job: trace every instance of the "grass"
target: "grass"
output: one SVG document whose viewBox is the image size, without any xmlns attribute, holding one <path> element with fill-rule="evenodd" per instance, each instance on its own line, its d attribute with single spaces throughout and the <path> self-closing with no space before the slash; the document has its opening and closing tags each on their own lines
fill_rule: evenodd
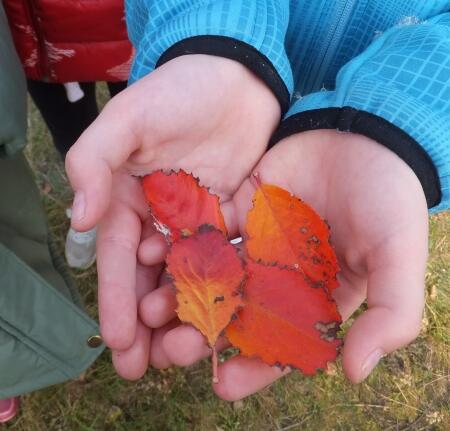
<svg viewBox="0 0 450 431">
<path fill-rule="evenodd" d="M 105 352 L 81 379 L 43 390 L 23 397 L 22 411 L 17 420 L 5 428 L 18 431 L 77 430 L 83 431 L 100 430 L 210 431 L 321 430 L 450 430 L 450 214 L 442 214 L 431 218 L 430 256 L 426 280 L 427 284 L 426 306 L 421 334 L 413 344 L 386 357 L 366 382 L 353 386 L 345 380 L 339 364 L 314 378 L 306 378 L 294 373 L 261 392 L 240 402 L 229 403 L 216 399 L 210 387 L 210 367 L 207 361 L 185 369 L 173 368 L 163 371 L 149 370 L 145 377 L 136 383 L 125 382 L 116 375 L 111 365 L 109 352 Z M 64 210 L 71 197 L 62 165 L 52 147 L 50 138 L 35 107 L 30 107 L 28 155 L 34 169 L 49 219 L 51 230 L 62 251 L 68 224 Z M 85 301 L 89 314 L 96 318 L 96 276 L 94 268 L 84 272 L 74 271 L 73 275 Z"/>
</svg>

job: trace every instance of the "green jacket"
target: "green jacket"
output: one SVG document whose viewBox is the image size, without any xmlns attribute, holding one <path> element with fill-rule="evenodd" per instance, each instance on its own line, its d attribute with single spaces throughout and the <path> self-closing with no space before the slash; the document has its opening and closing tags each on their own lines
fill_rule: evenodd
<svg viewBox="0 0 450 431">
<path fill-rule="evenodd" d="M 96 338 L 90 338 L 99 333 L 97 324 L 87 316 L 83 309 L 78 295 L 65 269 L 63 261 L 56 256 L 49 241 L 47 225 L 39 194 L 30 169 L 22 153 L 26 140 L 26 87 L 20 64 L 14 50 L 3 8 L 0 2 L 0 399 L 22 394 L 76 377 L 94 361 L 103 349 L 103 345 L 94 347 Z"/>
</svg>

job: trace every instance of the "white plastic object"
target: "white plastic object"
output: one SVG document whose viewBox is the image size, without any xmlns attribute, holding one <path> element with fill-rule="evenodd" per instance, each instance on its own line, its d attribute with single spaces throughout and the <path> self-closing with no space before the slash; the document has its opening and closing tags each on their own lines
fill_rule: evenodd
<svg viewBox="0 0 450 431">
<path fill-rule="evenodd" d="M 66 91 L 67 99 L 68 97 L 69 102 L 74 103 L 80 100 L 84 97 L 84 93 L 81 87 L 78 82 L 69 82 L 63 84 Z"/>
<path fill-rule="evenodd" d="M 85 232 L 78 232 L 71 228 L 69 230 L 66 237 L 65 250 L 65 254 L 68 265 L 73 268 L 86 269 L 90 267 L 96 260 L 96 236 L 97 230 L 95 226 L 93 229 Z M 71 209 L 67 209 L 66 214 L 70 219 L 71 213 Z"/>
</svg>

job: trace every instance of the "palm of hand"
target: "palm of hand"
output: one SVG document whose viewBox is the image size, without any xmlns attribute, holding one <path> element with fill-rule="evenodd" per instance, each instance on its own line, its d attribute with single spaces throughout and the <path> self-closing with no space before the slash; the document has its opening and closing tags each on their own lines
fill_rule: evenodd
<svg viewBox="0 0 450 431">
<path fill-rule="evenodd" d="M 346 336 L 343 354 L 344 371 L 352 382 L 359 382 L 367 376 L 380 357 L 408 343 L 416 336 L 420 326 L 423 303 L 424 272 L 427 253 L 427 210 L 422 188 L 411 169 L 394 154 L 380 145 L 362 136 L 322 130 L 295 135 L 280 143 L 266 154 L 255 169 L 263 183 L 275 184 L 287 189 L 313 206 L 332 225 L 331 240 L 335 247 L 341 267 L 340 288 L 335 291 L 335 298 L 345 320 L 367 299 L 368 309 L 354 323 Z M 255 392 L 282 375 L 278 369 L 268 367 L 254 359 L 234 357 L 222 365 L 219 371 L 221 381 L 214 389 L 224 399 L 237 399 Z M 207 353 L 200 336 L 187 327 L 179 327 L 166 334 L 163 347 L 172 362 L 186 366 Z M 246 180 L 233 198 L 236 224 L 230 230 L 245 232 L 246 214 L 251 205 L 251 198 L 255 187 L 251 180 Z"/>
<path fill-rule="evenodd" d="M 394 154 L 380 145 L 362 136 L 331 131 L 316 131 L 296 135 L 275 147 L 266 155 L 256 169 L 264 182 L 281 185 L 313 206 L 332 227 L 331 234 L 341 267 L 341 288 L 337 298 L 345 299 L 341 306 L 344 317 L 349 316 L 365 297 L 369 275 L 381 266 L 385 269 L 392 267 L 408 266 L 408 272 L 415 271 L 414 276 L 423 275 L 426 256 L 427 220 L 426 204 L 420 184 L 411 170 Z"/>
<path fill-rule="evenodd" d="M 134 174 L 145 174 L 157 169 L 183 169 L 193 173 L 224 200 L 231 197 L 262 155 L 268 140 L 280 118 L 280 109 L 274 96 L 264 84 L 243 66 L 233 61 L 221 58 L 199 55 L 181 57 L 171 61 L 134 84 L 116 98 L 113 105 L 129 106 L 139 104 L 134 109 L 139 111 L 132 123 L 133 133 L 139 137 L 140 147 L 132 153 L 125 167 Z M 146 94 L 144 99 L 139 95 Z"/>
<path fill-rule="evenodd" d="M 335 291 L 335 298 L 345 321 L 367 299 L 368 309 L 354 323 L 346 336 L 343 353 L 343 369 L 352 382 L 358 382 L 364 379 L 381 356 L 409 343 L 417 336 L 422 318 L 425 265 L 427 256 L 427 240 L 428 222 L 426 202 L 420 183 L 410 168 L 391 151 L 363 136 L 347 133 L 320 130 L 295 135 L 281 142 L 265 155 L 256 168 L 262 182 L 280 185 L 313 206 L 331 224 L 331 240 L 336 250 L 341 270 L 339 276 L 340 288 Z M 235 200 L 240 217 L 240 225 L 242 232 L 250 194 L 253 187 L 247 182 L 236 195 Z"/>
</svg>

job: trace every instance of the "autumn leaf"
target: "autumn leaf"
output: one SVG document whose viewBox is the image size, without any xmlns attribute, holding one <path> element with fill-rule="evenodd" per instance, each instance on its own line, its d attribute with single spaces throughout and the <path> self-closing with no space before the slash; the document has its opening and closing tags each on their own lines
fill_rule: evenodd
<svg viewBox="0 0 450 431">
<path fill-rule="evenodd" d="M 311 207 L 282 188 L 272 185 L 260 184 L 255 193 L 253 201 L 254 205 L 248 214 L 246 228 L 247 238 L 246 247 L 248 254 L 254 261 L 261 261 L 267 264 L 276 264 L 296 269 L 304 273 L 316 286 L 326 288 L 330 292 L 339 285 L 335 276 L 339 269 L 335 253 L 329 242 L 329 227 Z"/>
<path fill-rule="evenodd" d="M 144 177 L 142 181 L 144 192 L 151 209 L 152 214 L 156 221 L 156 227 L 173 241 L 181 237 L 193 234 L 199 226 L 206 224 L 211 225 L 222 231 L 225 236 L 227 233 L 223 217 L 220 208 L 218 196 L 209 193 L 207 188 L 200 186 L 198 180 L 180 169 L 180 172 L 171 172 L 167 174 L 162 171 L 158 171 Z"/>
<path fill-rule="evenodd" d="M 329 227 L 311 207 L 278 186 L 260 184 L 253 199 L 254 207 L 248 214 L 246 229 L 247 237 L 246 245 L 247 254 L 245 267 L 237 251 L 226 239 L 226 230 L 217 195 L 211 195 L 193 176 L 182 171 L 165 174 L 160 171 L 143 178 L 143 187 L 157 225 L 170 239 L 171 247 L 166 260 L 168 272 L 177 291 L 177 314 L 181 321 L 191 324 L 203 334 L 213 351 L 213 381 L 217 382 L 217 354 L 215 346 L 219 335 L 225 332 L 229 340 L 243 355 L 260 357 L 266 364 L 299 368 L 304 374 L 313 374 L 320 368 L 325 369 L 328 363 L 336 358 L 341 341 L 336 335 L 342 319 L 330 294 L 337 285 L 336 273 L 339 269 L 336 256 L 329 242 Z"/>
<path fill-rule="evenodd" d="M 198 232 L 193 235 L 174 242 L 167 258 L 168 271 L 172 278 L 177 291 L 176 297 L 178 304 L 177 313 L 180 319 L 184 322 L 190 323 L 204 335 L 213 351 L 213 375 L 217 380 L 217 356 L 215 345 L 218 337 L 235 315 L 238 307 L 242 306 L 242 287 L 245 277 L 243 263 L 239 257 L 235 248 L 230 244 L 219 230 L 207 225 L 203 225 Z"/>
<path fill-rule="evenodd" d="M 246 268 L 248 277 L 244 290 L 244 306 L 238 313 L 238 317 L 226 328 L 226 336 L 233 346 L 239 348 L 242 355 L 259 357 L 268 365 L 289 366 L 298 368 L 305 374 L 314 374 L 318 368 L 325 369 L 328 361 L 335 360 L 341 341 L 335 337 L 342 320 L 335 303 L 322 288 L 313 288 L 300 272 L 275 266 L 267 266 L 248 261 Z"/>
</svg>

